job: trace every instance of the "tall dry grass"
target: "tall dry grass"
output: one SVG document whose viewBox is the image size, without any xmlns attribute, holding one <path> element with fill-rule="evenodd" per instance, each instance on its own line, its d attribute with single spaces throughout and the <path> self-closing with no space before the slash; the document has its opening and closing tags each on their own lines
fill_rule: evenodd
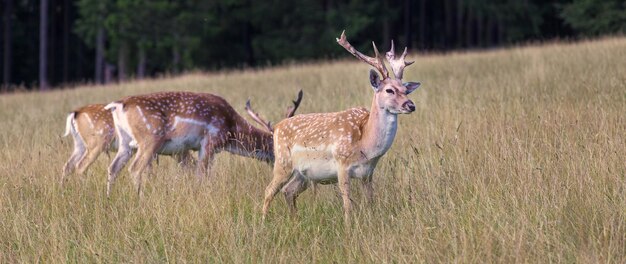
<svg viewBox="0 0 626 264">
<path fill-rule="evenodd" d="M 300 87 L 306 94 L 299 113 L 336 111 L 355 106 L 369 106 L 372 95 L 367 78 L 368 67 L 354 60 L 225 74 L 193 74 L 177 78 L 135 82 L 115 86 L 89 87 L 45 93 L 26 93 L 0 96 L 0 262 L 36 262 L 300 262 L 543 262 L 626 263 L 626 38 L 613 38 L 599 41 L 526 47 L 486 52 L 417 57 L 417 63 L 406 70 L 405 79 L 422 81 L 423 87 L 410 96 L 419 108 L 415 113 L 400 117 L 398 135 L 391 149 L 379 164 L 375 174 L 375 204 L 366 205 L 358 184 L 354 183 L 355 221 L 347 230 L 343 225 L 341 204 L 333 187 L 324 185 L 315 197 L 310 190 L 299 197 L 300 219 L 289 219 L 283 199 L 274 202 L 267 222 L 260 221 L 260 208 L 264 188 L 271 178 L 269 165 L 227 154 L 218 154 L 212 179 L 198 187 L 193 175 L 179 170 L 169 158 L 162 157 L 147 182 L 144 199 L 138 201 L 126 172 L 118 179 L 110 200 L 105 196 L 107 157 L 102 155 L 83 177 L 71 176 L 63 189 L 58 184 L 61 168 L 71 151 L 71 139 L 61 137 L 67 111 L 89 103 L 111 101 L 126 95 L 168 90 L 206 91 L 222 95 L 242 113 L 246 98 L 251 98 L 258 112 L 276 122 Z"/>
</svg>

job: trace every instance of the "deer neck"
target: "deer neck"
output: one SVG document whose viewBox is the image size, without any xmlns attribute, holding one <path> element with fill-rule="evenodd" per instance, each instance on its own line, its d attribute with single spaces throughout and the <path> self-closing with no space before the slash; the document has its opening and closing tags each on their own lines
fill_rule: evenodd
<svg viewBox="0 0 626 264">
<path fill-rule="evenodd" d="M 226 150 L 234 154 L 252 158 L 267 162 L 271 162 L 274 160 L 273 149 L 273 141 L 272 134 L 263 130 L 257 128 L 239 116 L 237 119 L 236 125 L 234 129 L 230 134 L 229 142 Z"/>
<path fill-rule="evenodd" d="M 379 106 L 375 98 L 374 98 L 368 119 L 364 127 L 362 140 L 361 141 L 361 150 L 368 159 L 378 158 L 385 154 L 391 146 L 395 137 L 397 129 L 397 115 L 389 113 L 389 112 Z"/>
</svg>

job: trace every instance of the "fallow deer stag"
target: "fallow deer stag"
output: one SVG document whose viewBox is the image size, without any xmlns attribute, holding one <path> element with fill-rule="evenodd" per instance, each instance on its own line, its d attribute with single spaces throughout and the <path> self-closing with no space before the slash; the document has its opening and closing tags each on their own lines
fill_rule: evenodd
<svg viewBox="0 0 626 264">
<path fill-rule="evenodd" d="M 108 104 L 105 109 L 112 111 L 118 143 L 118 153 L 109 167 L 107 192 L 110 196 L 111 188 L 120 170 L 128 161 L 132 154 L 131 149 L 136 145 L 137 153 L 129 168 L 132 175 L 137 193 L 141 195 L 142 173 L 156 153 L 163 154 L 177 153 L 188 150 L 199 150 L 199 154 L 196 173 L 199 179 L 210 173 L 210 168 L 214 155 L 223 150 L 238 155 L 249 157 L 268 162 L 273 162 L 274 158 L 272 144 L 272 129 L 270 124 L 261 122 L 265 128 L 259 129 L 249 123 L 233 109 L 227 101 L 216 95 L 205 93 L 177 92 L 162 92 L 152 94 L 127 97 L 121 100 Z M 288 109 L 287 117 L 292 116 L 301 102 L 302 94 L 301 91 L 292 108 Z M 258 117 L 249 107 L 248 103 L 247 111 L 253 118 Z"/>
<path fill-rule="evenodd" d="M 69 174 L 75 171 L 80 175 L 95 161 L 102 152 L 117 151 L 117 146 L 115 140 L 114 124 L 112 115 L 110 111 L 104 109 L 105 104 L 93 104 L 91 105 L 83 106 L 68 114 L 66 121 L 66 128 L 64 136 L 72 135 L 74 146 L 73 153 L 65 164 L 62 172 L 61 185 Z M 193 159 L 188 151 L 174 156 L 181 165 L 187 166 L 193 163 Z"/>
<path fill-rule="evenodd" d="M 299 194 L 306 190 L 311 182 L 325 184 L 338 182 L 343 202 L 345 223 L 349 223 L 349 216 L 351 208 L 349 184 L 351 178 L 361 179 L 369 202 L 373 199 L 372 175 L 378 161 L 390 148 L 396 134 L 398 114 L 409 114 L 415 110 L 415 104 L 406 97 L 421 85 L 417 82 L 402 83 L 403 69 L 414 62 L 405 62 L 406 48 L 400 57 L 396 58 L 392 41 L 391 50 L 385 54 L 396 77 L 391 79 L 374 43 L 375 58 L 369 57 L 355 50 L 346 39 L 344 31 L 337 42 L 353 55 L 377 69 L 382 75 L 382 80 L 374 70 L 370 70 L 369 79 L 375 93 L 369 113 L 365 108 L 353 108 L 341 112 L 304 114 L 279 122 L 274 129 L 274 147 L 275 161 L 272 180 L 266 189 L 263 210 L 264 219 L 273 198 L 281 188 L 284 194 L 292 215 L 296 214 L 296 199 Z"/>
</svg>

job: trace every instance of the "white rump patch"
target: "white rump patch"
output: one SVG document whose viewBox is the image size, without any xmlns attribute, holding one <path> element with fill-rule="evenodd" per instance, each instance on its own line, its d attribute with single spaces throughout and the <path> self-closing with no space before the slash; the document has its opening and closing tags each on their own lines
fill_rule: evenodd
<svg viewBox="0 0 626 264">
<path fill-rule="evenodd" d="M 133 133 L 125 112 L 124 114 L 123 110 L 123 106 L 121 103 L 113 102 L 106 106 L 105 109 L 110 110 L 112 114 L 113 119 L 117 137 L 121 137 L 120 133 L 122 131 L 132 139 L 129 145 L 132 148 L 137 148 L 137 143 L 135 139 L 135 135 Z M 124 141 L 119 141 L 122 142 Z"/>
<path fill-rule="evenodd" d="M 74 119 L 75 113 L 73 112 L 69 114 L 68 115 L 66 119 L 66 127 L 65 132 L 63 136 L 64 137 L 68 136 L 73 128 L 74 124 Z"/>
</svg>

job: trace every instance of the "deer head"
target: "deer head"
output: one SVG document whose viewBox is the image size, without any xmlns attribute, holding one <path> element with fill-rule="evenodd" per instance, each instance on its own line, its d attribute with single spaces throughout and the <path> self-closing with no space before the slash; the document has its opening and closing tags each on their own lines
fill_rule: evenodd
<svg viewBox="0 0 626 264">
<path fill-rule="evenodd" d="M 374 101 L 380 109 L 393 114 L 408 114 L 415 111 L 415 104 L 406 96 L 417 89 L 421 84 L 418 82 L 409 82 L 403 83 L 402 79 L 404 68 L 415 62 L 406 62 L 407 49 L 406 48 L 401 56 L 396 59 L 393 42 L 392 40 L 391 48 L 386 54 L 386 58 L 391 65 L 395 78 L 391 78 L 374 42 L 372 43 L 375 54 L 373 58 L 363 54 L 356 50 L 347 40 L 344 31 L 337 40 L 338 44 L 345 48 L 349 52 L 362 61 L 366 62 L 377 70 L 382 75 L 382 79 L 374 69 L 370 70 L 369 79 L 371 85 L 375 93 L 374 97 Z"/>
</svg>

